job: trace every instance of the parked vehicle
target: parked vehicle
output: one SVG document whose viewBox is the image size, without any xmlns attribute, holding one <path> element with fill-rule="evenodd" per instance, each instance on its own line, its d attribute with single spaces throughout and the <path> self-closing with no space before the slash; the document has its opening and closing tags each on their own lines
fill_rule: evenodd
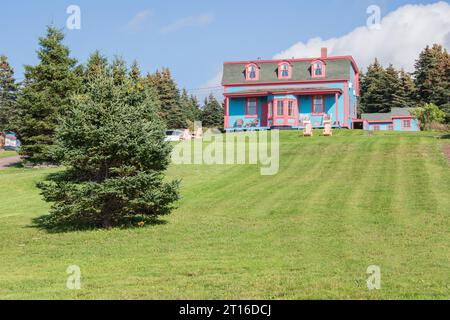
<svg viewBox="0 0 450 320">
<path fill-rule="evenodd" d="M 181 130 L 168 130 L 166 131 L 165 132 L 165 136 L 166 134 L 165 141 L 173 142 L 171 141 L 178 141 L 182 140 L 182 139 L 184 132 Z"/>
</svg>

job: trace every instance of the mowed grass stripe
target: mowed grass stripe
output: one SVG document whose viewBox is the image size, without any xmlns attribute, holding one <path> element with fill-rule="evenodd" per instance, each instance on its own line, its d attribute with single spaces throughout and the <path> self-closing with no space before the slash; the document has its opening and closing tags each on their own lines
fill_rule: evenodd
<svg viewBox="0 0 450 320">
<path fill-rule="evenodd" d="M 448 200 L 449 170 L 444 165 L 442 153 L 436 153 L 441 143 L 424 132 L 415 136 L 395 133 L 367 137 L 363 131 L 336 131 L 333 137 L 300 138 L 298 132 L 280 132 L 281 144 L 280 173 L 271 177 L 260 176 L 258 166 L 218 166 L 198 165 L 170 166 L 170 177 L 182 177 L 183 198 L 178 209 L 170 216 L 162 218 L 167 223 L 138 229 L 49 234 L 30 227 L 31 218 L 47 212 L 47 205 L 41 201 L 33 182 L 42 178 L 42 170 L 7 169 L 11 179 L 4 184 L 0 172 L 0 186 L 14 183 L 14 175 L 24 177 L 21 193 L 34 195 L 25 202 L 15 201 L 13 205 L 6 194 L 0 194 L 0 201 L 10 207 L 8 214 L 21 214 L 1 219 L 0 236 L 0 298 L 177 298 L 197 299 L 212 298 L 374 298 L 446 298 L 449 259 L 447 250 L 449 222 L 445 215 L 450 209 Z M 66 269 L 69 264 L 79 264 L 82 269 L 82 290 L 78 292 L 65 289 Z M 368 292 L 365 282 L 367 264 L 380 264 L 382 273 L 382 290 Z M 436 202 L 430 213 L 425 212 L 428 200 L 419 198 L 407 184 L 417 184 L 422 178 L 427 180 L 420 189 L 423 194 L 430 193 Z M 411 169 L 422 170 L 421 165 L 429 172 L 413 175 Z M 372 216 L 371 212 L 379 212 L 381 218 Z M 389 180 L 375 181 L 390 176 Z"/>
<path fill-rule="evenodd" d="M 388 136 L 378 137 L 369 137 L 369 143 L 364 143 L 365 147 L 357 170 L 353 170 L 352 181 L 356 182 L 348 204 L 346 219 L 345 223 L 348 237 L 342 238 L 343 246 L 346 250 L 347 264 L 343 279 L 345 283 L 340 294 L 361 298 L 380 298 L 379 291 L 368 291 L 366 284 L 367 275 L 366 270 L 368 266 L 373 265 L 383 266 L 389 250 L 386 245 L 389 243 L 390 233 L 396 226 L 394 209 L 397 196 L 392 191 L 396 184 L 395 168 L 399 160 L 398 147 L 401 141 Z"/>
<path fill-rule="evenodd" d="M 444 271 L 450 260 L 450 253 L 448 249 L 448 243 L 450 242 L 448 222 L 449 216 L 449 210 L 443 208 L 449 208 L 449 198 L 447 193 L 450 188 L 449 169 L 439 158 L 440 152 L 437 144 L 430 144 L 428 136 L 418 139 L 409 141 L 409 150 L 404 150 L 408 157 L 400 167 L 404 181 L 402 194 L 404 198 L 400 211 L 404 228 L 398 234 L 397 241 L 402 251 L 401 257 L 403 266 L 408 266 L 408 271 L 398 272 L 397 280 L 399 284 L 397 290 L 407 291 L 406 288 L 412 286 L 417 287 L 417 294 L 406 293 L 411 298 L 450 298 L 450 287 L 448 283 L 448 271 Z M 423 249 L 429 247 L 428 251 Z"/>
<path fill-rule="evenodd" d="M 348 216 L 352 206 L 351 199 L 351 195 L 358 186 L 358 177 L 354 177 L 351 171 L 357 169 L 360 164 L 358 162 L 363 152 L 361 152 L 361 144 L 351 142 L 336 155 L 338 163 L 333 166 L 334 174 L 327 174 L 329 178 L 324 180 L 328 182 L 320 187 L 320 191 L 316 193 L 313 204 L 315 202 L 319 203 L 318 210 L 318 214 L 313 215 L 313 228 L 315 237 L 312 241 L 315 245 L 311 251 L 317 253 L 316 269 L 318 273 L 316 277 L 311 277 L 311 283 L 307 283 L 310 288 L 320 287 L 328 289 L 322 297 L 327 297 L 331 298 L 338 293 L 341 294 L 342 287 L 348 285 L 347 260 L 346 239 L 348 236 L 346 224 L 348 223 Z M 309 298 L 319 298 L 314 294 L 305 296 Z M 308 290 L 313 293 L 317 290 Z"/>
</svg>

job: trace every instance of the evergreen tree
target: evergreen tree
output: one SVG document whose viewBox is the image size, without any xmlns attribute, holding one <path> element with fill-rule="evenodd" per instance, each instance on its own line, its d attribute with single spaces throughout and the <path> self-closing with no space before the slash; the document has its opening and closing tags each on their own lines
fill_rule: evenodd
<svg viewBox="0 0 450 320">
<path fill-rule="evenodd" d="M 190 95 L 189 101 L 190 100 L 189 106 L 190 105 L 189 109 L 190 119 L 192 119 L 194 121 L 199 121 L 201 118 L 201 111 L 197 97 L 193 95 Z"/>
<path fill-rule="evenodd" d="M 20 153 L 27 160 L 34 164 L 46 162 L 50 163 L 54 162 L 51 151 L 54 140 L 54 132 L 58 122 L 58 117 L 64 114 L 68 108 L 69 98 L 80 86 L 80 79 L 75 71 L 76 60 L 69 57 L 69 49 L 62 44 L 65 35 L 56 28 L 49 26 L 45 37 L 39 39 L 40 48 L 38 52 L 39 64 L 35 66 L 25 65 L 25 78 L 21 92 L 18 99 L 20 110 L 19 133 L 23 143 Z"/>
<path fill-rule="evenodd" d="M 182 108 L 184 111 L 186 119 L 187 119 L 188 125 L 190 128 L 194 126 L 193 125 L 195 121 L 199 121 L 201 116 L 201 111 L 199 107 L 198 101 L 196 97 L 192 95 L 189 95 L 186 89 L 183 89 L 182 93 L 180 97 L 180 104 Z"/>
<path fill-rule="evenodd" d="M 381 113 L 390 112 L 391 108 L 397 107 L 412 107 L 414 104 L 412 98 L 414 87 L 411 76 L 403 71 L 397 71 L 391 63 L 385 70 L 380 64 L 376 58 L 374 63 L 369 66 L 367 73 L 362 75 L 361 82 L 361 90 L 360 105 L 362 112 L 373 113 Z"/>
<path fill-rule="evenodd" d="M 137 219 L 144 221 L 152 220 L 161 215 L 169 214 L 178 196 L 179 181 L 166 182 L 164 173 L 170 161 L 171 145 L 164 141 L 164 123 L 158 115 L 159 103 L 157 91 L 148 86 L 143 92 L 130 90 L 132 80 L 128 77 L 121 83 L 111 73 L 104 71 L 89 79 L 85 93 L 72 98 L 70 108 L 56 133 L 56 141 L 55 156 L 64 166 L 64 171 L 50 175 L 45 182 L 39 185 L 46 200 L 52 202 L 51 214 L 41 219 L 40 224 L 48 228 L 68 228 L 99 227 L 108 228 Z"/>
<path fill-rule="evenodd" d="M 384 82 L 385 78 L 385 71 L 376 58 L 374 63 L 369 66 L 366 74 L 363 75 L 360 83 L 361 89 L 361 95 L 360 100 L 361 108 L 364 113 L 368 113 L 387 112 L 390 108 L 386 111 L 385 93 L 386 95 Z"/>
<path fill-rule="evenodd" d="M 177 104 L 172 106 L 169 111 L 166 115 L 166 121 L 168 128 L 179 129 L 184 129 L 188 127 L 188 120 L 185 112 L 180 104 Z"/>
<path fill-rule="evenodd" d="M 180 104 L 180 95 L 175 81 L 172 79 L 170 71 L 168 68 L 163 68 L 161 72 L 157 71 L 153 74 L 147 76 L 150 82 L 158 91 L 161 107 L 160 115 L 166 122 L 168 128 L 185 128 L 187 124 L 187 120 L 183 109 Z"/>
<path fill-rule="evenodd" d="M 108 68 L 109 69 L 107 57 L 103 56 L 98 50 L 93 53 L 90 56 L 86 64 L 85 71 L 85 78 L 93 77 L 99 74 Z"/>
<path fill-rule="evenodd" d="M 149 83 L 145 77 L 142 77 L 140 69 L 138 64 L 137 61 L 134 61 L 131 66 L 130 70 L 128 73 L 128 77 L 130 81 L 131 89 L 133 91 L 139 94 L 143 94 L 145 90 L 149 89 L 150 90 L 154 90 L 152 91 L 157 92 L 155 87 L 153 87 L 151 83 Z M 159 101 L 158 99 L 158 106 L 157 104 L 158 114 L 160 109 Z"/>
<path fill-rule="evenodd" d="M 399 89 L 398 95 L 401 102 L 399 106 L 400 107 L 404 107 L 409 108 L 414 107 L 416 106 L 415 95 L 415 89 L 413 80 L 410 74 L 401 69 L 399 73 L 400 86 Z"/>
<path fill-rule="evenodd" d="M 382 83 L 383 99 L 380 112 L 390 112 L 392 107 L 405 107 L 405 101 L 403 101 L 401 89 L 400 84 L 399 72 L 398 72 L 391 63 L 385 70 L 383 76 L 384 80 Z"/>
<path fill-rule="evenodd" d="M 223 128 L 224 110 L 223 105 L 219 103 L 212 93 L 205 99 L 203 110 L 201 115 L 202 121 L 202 126 L 211 128 L 212 127 Z"/>
<path fill-rule="evenodd" d="M 126 78 L 127 78 L 127 66 L 125 61 L 121 57 L 117 56 L 116 56 L 113 61 L 112 66 L 112 71 L 114 80 L 116 84 L 120 84 L 124 83 Z"/>
<path fill-rule="evenodd" d="M 132 63 L 129 74 L 129 76 L 131 80 L 135 83 L 137 83 L 142 80 L 141 74 L 141 70 L 140 72 L 139 66 L 136 60 Z"/>
<path fill-rule="evenodd" d="M 15 124 L 17 121 L 17 102 L 16 104 L 18 86 L 17 85 L 14 78 L 14 72 L 10 65 L 9 65 L 7 57 L 2 55 L 0 58 L 0 131 L 9 130 L 15 130 Z"/>
<path fill-rule="evenodd" d="M 364 105 L 362 101 L 363 101 L 362 96 L 363 96 L 365 92 L 364 92 L 362 87 L 365 82 L 365 74 L 362 68 L 359 71 L 359 80 L 360 90 L 360 94 L 357 98 L 357 114 L 359 118 L 363 112 L 364 114 L 365 110 Z"/>
<path fill-rule="evenodd" d="M 450 56 L 447 51 L 440 45 L 434 44 L 431 48 L 428 46 L 421 52 L 418 59 L 415 64 L 414 80 L 417 91 L 417 98 L 422 103 L 433 103 L 439 106 L 446 104 L 450 99 Z"/>
</svg>

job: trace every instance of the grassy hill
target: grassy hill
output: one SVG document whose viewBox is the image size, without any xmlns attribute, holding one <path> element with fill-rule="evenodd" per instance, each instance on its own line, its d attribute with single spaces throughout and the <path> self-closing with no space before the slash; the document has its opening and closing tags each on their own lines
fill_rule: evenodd
<svg viewBox="0 0 450 320">
<path fill-rule="evenodd" d="M 140 228 L 61 233 L 48 233 L 31 226 L 32 218 L 45 214 L 49 206 L 40 199 L 35 183 L 52 170 L 12 168 L 0 172 L 0 298 L 98 298 L 203 299 L 207 298 L 270 299 L 331 298 L 382 299 L 393 298 L 450 299 L 450 249 L 450 175 L 449 164 L 442 150 L 450 140 L 438 139 L 432 134 L 378 133 L 372 137 L 361 131 L 341 131 L 330 137 L 299 138 L 297 131 L 281 132 L 280 169 L 276 176 L 261 176 L 258 167 L 253 165 L 179 165 L 170 167 L 169 176 L 182 178 L 182 199 L 177 210 L 157 225 Z M 81 269 L 81 290 L 66 290 L 66 267 L 77 264 Z M 366 285 L 368 265 L 378 265 L 381 269 L 381 289 L 369 291 Z"/>
</svg>

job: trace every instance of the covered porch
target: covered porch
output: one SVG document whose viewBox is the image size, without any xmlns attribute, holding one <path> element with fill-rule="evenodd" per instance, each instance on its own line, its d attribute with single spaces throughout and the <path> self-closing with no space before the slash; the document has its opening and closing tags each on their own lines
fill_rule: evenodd
<svg viewBox="0 0 450 320">
<path fill-rule="evenodd" d="M 342 90 L 338 88 L 320 87 L 308 88 L 302 87 L 296 88 L 256 89 L 225 93 L 225 121 L 224 126 L 226 131 L 257 130 L 264 130 L 276 128 L 299 129 L 303 129 L 308 121 L 315 128 L 323 128 L 325 120 L 331 121 L 333 128 L 341 127 L 339 105 L 339 101 L 342 95 Z"/>
</svg>

